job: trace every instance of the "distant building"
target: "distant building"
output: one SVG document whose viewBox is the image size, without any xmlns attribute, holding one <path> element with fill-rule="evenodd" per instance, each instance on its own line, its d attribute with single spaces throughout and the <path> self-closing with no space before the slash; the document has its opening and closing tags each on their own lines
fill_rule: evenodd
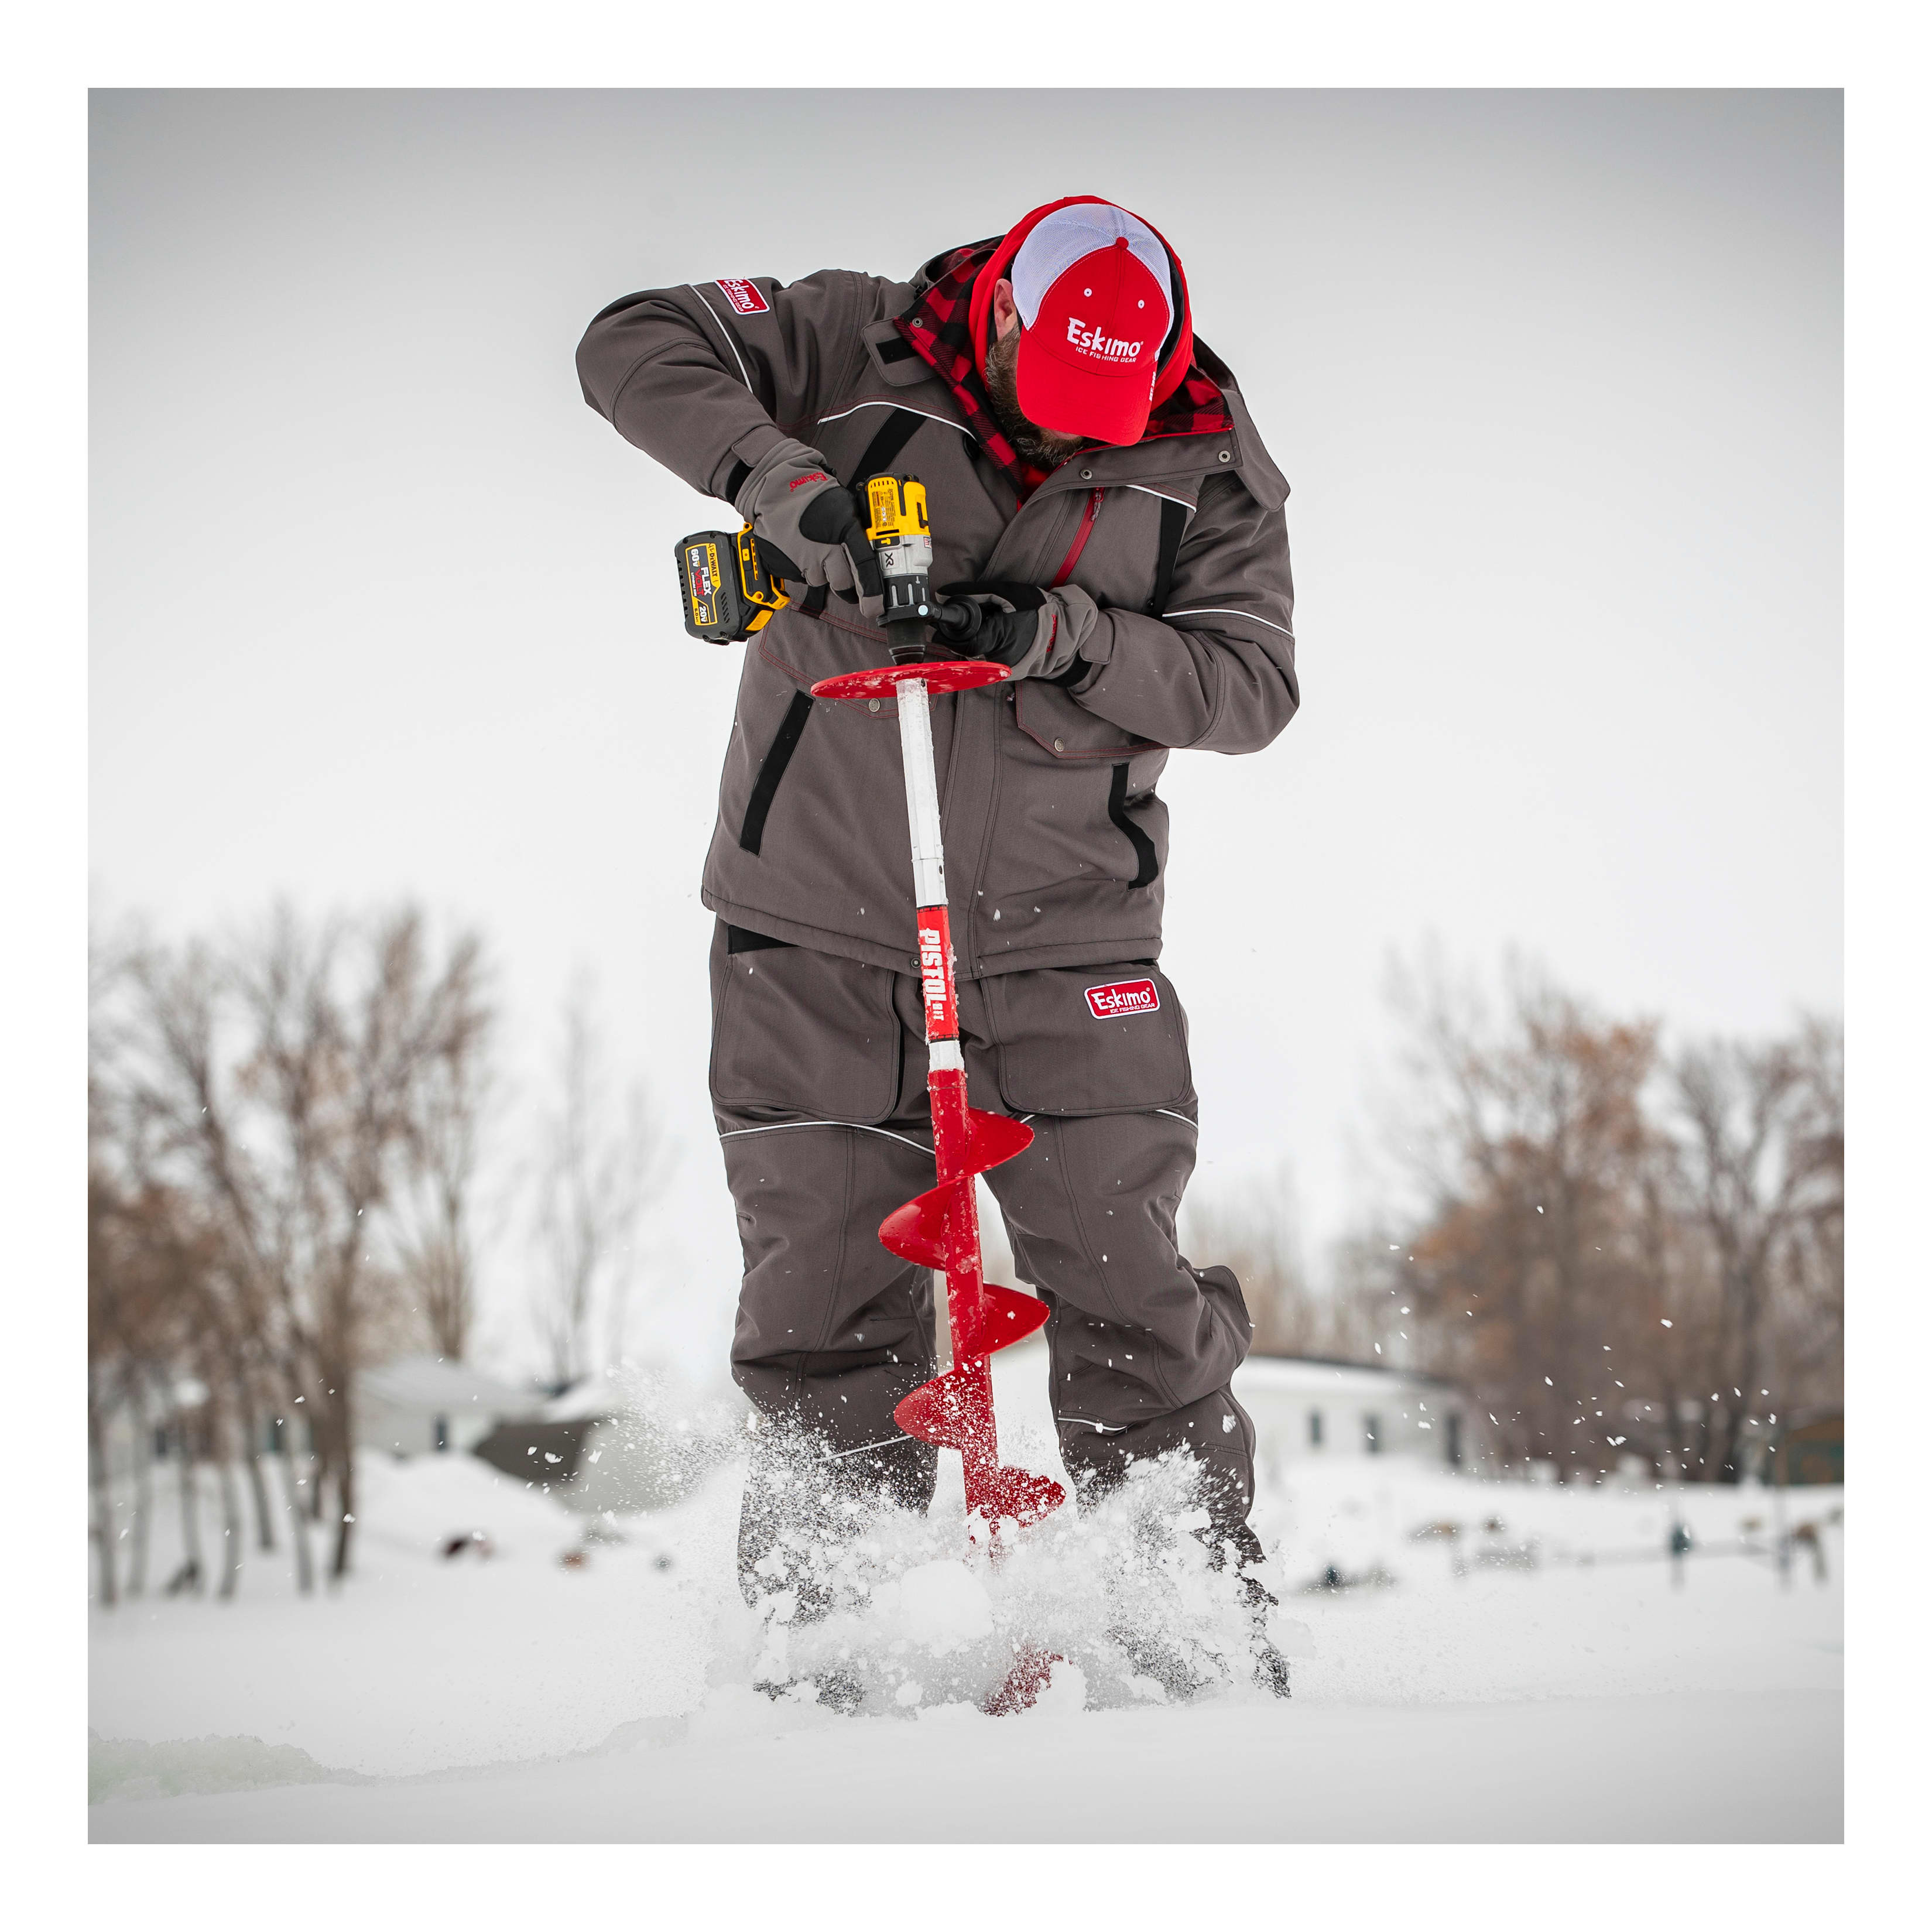
<svg viewBox="0 0 1932 1932">
<path fill-rule="evenodd" d="M 620 1372 L 588 1376 L 498 1427 L 476 1444 L 475 1454 L 503 1472 L 551 1489 L 568 1507 L 590 1515 L 608 1510 L 620 1515 L 668 1506 L 682 1498 L 709 1470 L 741 1446 L 748 1406 L 740 1395 L 705 1397 L 688 1386 L 674 1370 L 640 1364 Z"/>
<path fill-rule="evenodd" d="M 1277 1476 L 1313 1459 L 1347 1456 L 1392 1456 L 1460 1468 L 1478 1451 L 1469 1402 L 1456 1384 L 1424 1372 L 1316 1358 L 1251 1355 L 1234 1376 L 1233 1392 L 1256 1425 L 1258 1462 Z"/>
<path fill-rule="evenodd" d="M 356 1433 L 358 1446 L 403 1456 L 471 1450 L 506 1420 L 538 1414 L 543 1404 L 541 1397 L 438 1356 L 419 1354 L 400 1358 L 364 1372 L 356 1386 Z"/>
<path fill-rule="evenodd" d="M 586 1444 L 603 1418 L 555 1421 L 526 1417 L 504 1420 L 476 1444 L 474 1454 L 504 1473 L 549 1488 L 570 1484 L 579 1474 Z"/>
<path fill-rule="evenodd" d="M 1840 1408 L 1808 1411 L 1794 1416 L 1778 1430 L 1763 1466 L 1764 1480 L 1796 1485 L 1842 1485 L 1844 1480 L 1844 1414 Z M 1780 1471 L 1777 1464 L 1782 1457 L 1784 1466 Z"/>
</svg>

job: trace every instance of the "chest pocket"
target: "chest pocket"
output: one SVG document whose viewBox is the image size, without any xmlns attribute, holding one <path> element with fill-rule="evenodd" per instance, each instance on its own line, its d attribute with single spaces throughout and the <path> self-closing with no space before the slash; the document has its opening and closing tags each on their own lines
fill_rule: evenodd
<svg viewBox="0 0 1932 1932">
<path fill-rule="evenodd" d="M 868 326 L 861 334 L 868 349 L 872 373 L 888 386 L 896 388 L 910 388 L 927 381 L 938 381 L 928 365 L 890 320 Z"/>
<path fill-rule="evenodd" d="M 1079 493 L 1062 492 L 1057 500 L 1078 511 L 1062 520 L 1050 538 L 1036 544 L 1029 564 L 1040 574 L 1030 580 L 1052 588 L 1071 583 L 1087 591 L 1102 607 L 1160 616 L 1169 601 L 1180 545 L 1194 508 L 1192 504 L 1147 488 L 1114 483 Z"/>
<path fill-rule="evenodd" d="M 1159 618 L 1169 600 L 1179 548 L 1193 508 L 1181 500 L 1118 485 L 1112 490 L 1094 491 L 1064 561 L 1052 580 L 1055 586 L 1075 580 L 1105 608 L 1135 608 L 1136 600 L 1107 593 L 1126 587 L 1120 572 L 1144 567 L 1144 508 L 1150 501 L 1159 505 L 1151 585 L 1137 605 L 1142 614 Z M 1056 759 L 1117 759 L 1156 749 L 1151 743 L 1091 713 L 1052 682 L 1028 679 L 1016 687 L 1012 698 L 1015 720 L 1019 728 Z M 1130 505 L 1138 513 L 1134 524 L 1104 532 L 1100 555 L 1089 560 L 1090 540 L 1108 509 L 1109 499 L 1116 517 Z M 1141 873 L 1135 884 L 1150 884 L 1153 874 L 1148 856 L 1137 837 L 1134 844 Z M 1132 774 L 1138 789 L 1150 785 L 1159 776 L 1158 766 Z M 1118 796 L 1110 802 L 1110 815 L 1120 825 Z M 1126 767 L 1122 766 L 1118 791 L 1125 784 Z"/>
</svg>

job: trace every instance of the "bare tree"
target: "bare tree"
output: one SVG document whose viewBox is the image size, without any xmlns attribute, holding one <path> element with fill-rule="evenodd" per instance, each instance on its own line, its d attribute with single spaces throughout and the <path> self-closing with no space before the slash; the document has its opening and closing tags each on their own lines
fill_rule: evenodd
<svg viewBox="0 0 1932 1932">
<path fill-rule="evenodd" d="M 1186 1247 L 1203 1262 L 1230 1266 L 1238 1279 L 1254 1328 L 1252 1349 L 1256 1354 L 1372 1360 L 1374 1317 L 1363 1298 L 1363 1277 L 1355 1270 L 1340 1272 L 1334 1292 L 1324 1294 L 1311 1286 L 1303 1262 L 1296 1198 L 1291 1172 L 1283 1165 L 1274 1175 L 1219 1194 L 1190 1194 L 1184 1208 Z"/>
<path fill-rule="evenodd" d="M 256 1548 L 264 1553 L 277 1547 L 262 1460 L 266 1431 L 262 1425 L 259 1378 L 245 1361 L 232 1364 L 235 1424 L 248 1480 L 256 1528 Z"/>
<path fill-rule="evenodd" d="M 1340 1360 L 1378 1366 L 1438 1366 L 1443 1352 L 1430 1347 L 1424 1334 L 1426 1326 L 1412 1316 L 1412 1272 L 1402 1242 L 1390 1239 L 1390 1231 L 1378 1224 L 1335 1242 L 1330 1254 L 1334 1286 L 1328 1300 L 1323 1352 Z"/>
<path fill-rule="evenodd" d="M 119 1221 L 120 1193 L 105 1159 L 116 1124 L 110 1089 L 102 1078 L 104 1055 L 111 1048 L 112 1033 L 104 1018 L 120 962 L 109 949 L 91 943 L 89 955 L 87 1408 L 91 1536 L 96 1552 L 98 1596 L 104 1606 L 112 1608 L 120 1596 L 108 1433 L 109 1419 L 118 1402 L 139 1380 L 130 1372 L 137 1352 L 130 1348 L 119 1258 L 114 1252 Z M 145 1495 L 136 1491 L 136 1550 L 131 1553 L 127 1588 L 136 1594 L 135 1560 L 145 1564 Z M 148 1445 L 137 1437 L 142 1425 L 137 1413 L 135 1454 L 138 1464 Z"/>
<path fill-rule="evenodd" d="M 1814 1019 L 1784 1041 L 1702 1042 L 1663 1060 L 1655 1023 L 1606 1018 L 1539 975 L 1511 966 L 1502 1018 L 1427 958 L 1419 970 L 1396 976 L 1408 1079 L 1383 1124 L 1412 1202 L 1387 1260 L 1360 1244 L 1420 1321 L 1424 1364 L 1462 1379 L 1496 1417 L 1506 1460 L 1553 1459 L 1561 1471 L 1586 1475 L 1630 1453 L 1697 1480 L 1738 1480 L 1773 1414 L 1837 1392 L 1843 1372 L 1843 1040 L 1836 1023 Z"/>
<path fill-rule="evenodd" d="M 470 1346 L 476 1311 L 476 1270 L 472 1198 L 491 1092 L 489 1068 L 480 1037 L 450 1039 L 425 1068 L 408 1145 L 406 1184 L 398 1207 L 401 1229 L 398 1244 L 400 1272 L 415 1294 L 435 1351 L 451 1362 L 462 1360 Z"/>
<path fill-rule="evenodd" d="M 1782 1246 L 1779 1274 L 1781 1353 L 1790 1404 L 1818 1403 L 1843 1399 L 1844 1328 L 1844 1072 L 1843 1025 L 1834 1018 L 1810 1016 L 1802 1022 L 1796 1042 L 1802 1097 L 1796 1121 L 1792 1159 L 1803 1174 L 1802 1205 Z"/>
<path fill-rule="evenodd" d="M 100 1598 L 110 1605 L 118 1594 L 113 1574 L 110 1423 L 116 1414 L 128 1418 L 135 1483 L 126 1594 L 137 1596 L 144 1588 L 148 1517 L 152 1502 L 146 1394 L 152 1388 L 165 1391 L 160 1412 L 170 1417 L 169 1440 L 181 1446 L 185 1429 L 177 1396 L 182 1365 L 193 1358 L 206 1298 L 208 1256 L 194 1233 L 184 1202 L 165 1188 L 151 1186 L 130 1193 L 110 1170 L 98 1141 L 91 1157 L 88 1186 L 88 1432 L 95 1535 L 101 1544 Z M 184 1535 L 190 1538 L 196 1522 L 192 1490 L 184 1491 Z"/>
<path fill-rule="evenodd" d="M 536 1283 L 534 1316 L 548 1358 L 552 1385 L 561 1390 L 582 1378 L 592 1366 L 593 1324 L 602 1312 L 604 1359 L 614 1361 L 622 1354 L 635 1268 L 634 1238 L 641 1210 L 663 1180 L 664 1146 L 640 1084 L 631 1083 L 619 1108 L 613 1106 L 604 1072 L 608 1062 L 586 983 L 580 978 L 566 1004 L 553 1078 L 553 1100 L 541 1126 L 536 1226 L 540 1266 Z"/>
<path fill-rule="evenodd" d="M 1696 1393 L 1706 1386 L 1714 1344 L 1714 1279 L 1709 1244 L 1690 1214 L 1680 1149 L 1667 1136 L 1659 1133 L 1648 1148 L 1639 1183 L 1638 1234 L 1642 1262 L 1618 1358 L 1625 1384 L 1622 1414 L 1633 1452 L 1648 1456 L 1658 1471 L 1700 1478 L 1710 1473 L 1708 1414 Z"/>
<path fill-rule="evenodd" d="M 244 1537 L 239 1496 L 235 1478 L 235 1462 L 238 1446 L 233 1440 L 234 1419 L 231 1410 L 218 1394 L 211 1400 L 209 1420 L 210 1441 L 220 1508 L 222 1543 L 218 1594 L 221 1599 L 232 1598 L 238 1590 L 244 1558 Z"/>
<path fill-rule="evenodd" d="M 1642 1178 L 1655 1138 L 1642 1103 L 1657 1052 L 1654 1024 L 1604 1020 L 1533 972 L 1512 966 L 1503 1023 L 1492 1022 L 1479 998 L 1430 966 L 1419 976 L 1398 975 L 1394 992 L 1408 1027 L 1408 1090 L 1392 1136 L 1424 1207 L 1402 1250 L 1410 1308 L 1426 1337 L 1429 1364 L 1462 1379 L 1495 1415 L 1507 1460 L 1550 1460 L 1564 1474 L 1600 1470 L 1621 1430 L 1616 1349 L 1630 1340 L 1629 1315 L 1644 1274 L 1639 1234 Z"/>
<path fill-rule="evenodd" d="M 478 941 L 460 934 L 434 962 L 420 914 L 409 908 L 374 920 L 308 927 L 284 908 L 256 934 L 224 947 L 142 946 L 134 956 L 117 1077 L 129 1165 L 172 1181 L 194 1198 L 218 1254 L 200 1352 L 236 1430 L 250 1436 L 257 1390 L 285 1423 L 304 1415 L 318 1466 L 298 1478 L 292 1453 L 284 1469 L 291 1492 L 307 1490 L 309 1514 L 320 1518 L 322 1486 L 332 1490 L 334 1576 L 348 1570 L 355 1516 L 354 1379 L 372 1348 L 394 1330 L 401 1300 L 399 1274 L 382 1258 L 382 1219 L 411 1155 L 425 1141 L 424 1096 L 435 1073 L 479 1052 L 488 1030 Z M 297 1532 L 298 1575 L 307 1572 L 305 1536 Z"/>
<path fill-rule="evenodd" d="M 173 1420 L 171 1436 L 176 1464 L 183 1553 L 183 1563 L 166 1587 L 170 1595 L 182 1590 L 198 1597 L 203 1592 L 206 1576 L 200 1533 L 200 1487 L 197 1470 L 200 1448 L 194 1412 L 206 1394 L 200 1384 L 179 1381 L 171 1389 Z"/>
<path fill-rule="evenodd" d="M 105 1607 L 112 1608 L 119 1599 L 117 1581 L 117 1540 L 114 1532 L 105 1420 L 110 1404 L 107 1392 L 108 1371 L 91 1347 L 87 1374 L 87 1410 L 90 1504 L 90 1535 L 96 1552 L 98 1598 Z"/>
<path fill-rule="evenodd" d="M 145 1594 L 149 1532 L 153 1505 L 152 1476 L 152 1429 L 147 1407 L 145 1378 L 138 1374 L 124 1377 L 120 1388 L 128 1418 L 134 1462 L 134 1477 L 126 1589 L 130 1598 Z"/>
<path fill-rule="evenodd" d="M 1842 1336 L 1843 1103 L 1842 1042 L 1835 1028 L 1814 1020 L 1792 1040 L 1756 1043 L 1712 1040 L 1684 1049 L 1671 1069 L 1676 1104 L 1684 1132 L 1684 1159 L 1695 1211 L 1716 1256 L 1718 1295 L 1711 1357 L 1710 1460 L 1716 1480 L 1736 1482 L 1743 1476 L 1748 1425 L 1789 1398 L 1784 1387 L 1797 1364 L 1787 1360 L 1795 1341 L 1800 1362 L 1814 1370 Z"/>
</svg>

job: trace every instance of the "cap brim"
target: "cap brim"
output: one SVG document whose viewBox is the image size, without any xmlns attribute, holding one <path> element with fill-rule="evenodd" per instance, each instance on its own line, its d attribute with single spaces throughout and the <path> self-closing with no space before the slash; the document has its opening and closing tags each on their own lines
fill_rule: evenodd
<svg viewBox="0 0 1932 1932">
<path fill-rule="evenodd" d="M 1148 370 L 1137 368 L 1114 375 L 1100 375 L 1075 369 L 1052 356 L 1030 332 L 1024 332 L 1019 342 L 1014 370 L 1019 406 L 1028 419 L 1044 430 L 1119 445 L 1137 442 L 1145 429 L 1152 404 Z"/>
</svg>

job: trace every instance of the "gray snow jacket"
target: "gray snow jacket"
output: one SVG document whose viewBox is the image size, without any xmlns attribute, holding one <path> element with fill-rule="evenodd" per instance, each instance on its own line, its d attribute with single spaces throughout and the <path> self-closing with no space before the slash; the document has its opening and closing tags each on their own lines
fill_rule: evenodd
<svg viewBox="0 0 1932 1932">
<path fill-rule="evenodd" d="M 934 582 L 999 579 L 1084 588 L 1101 610 L 1071 682 L 1027 680 L 934 700 L 933 722 L 958 974 L 968 980 L 1026 968 L 1154 958 L 1160 952 L 1168 813 L 1155 788 L 1171 748 L 1251 752 L 1269 744 L 1298 708 L 1284 481 L 1261 442 L 1231 375 L 1198 344 L 1194 359 L 1220 388 L 1231 428 L 1081 451 L 1025 497 L 977 442 L 958 394 L 912 350 L 892 319 L 910 312 L 947 257 L 938 257 L 911 284 L 831 270 L 783 286 L 766 278 L 688 285 L 627 296 L 593 320 L 577 352 L 585 398 L 625 436 L 701 493 L 729 500 L 730 482 L 784 436 L 810 445 L 849 483 L 884 428 L 906 440 L 888 466 L 926 484 L 936 552 Z M 913 884 L 894 706 L 812 700 L 814 682 L 888 660 L 886 638 L 836 598 L 825 610 L 781 611 L 748 645 L 701 896 L 728 923 L 902 972 L 915 954 Z"/>
</svg>

